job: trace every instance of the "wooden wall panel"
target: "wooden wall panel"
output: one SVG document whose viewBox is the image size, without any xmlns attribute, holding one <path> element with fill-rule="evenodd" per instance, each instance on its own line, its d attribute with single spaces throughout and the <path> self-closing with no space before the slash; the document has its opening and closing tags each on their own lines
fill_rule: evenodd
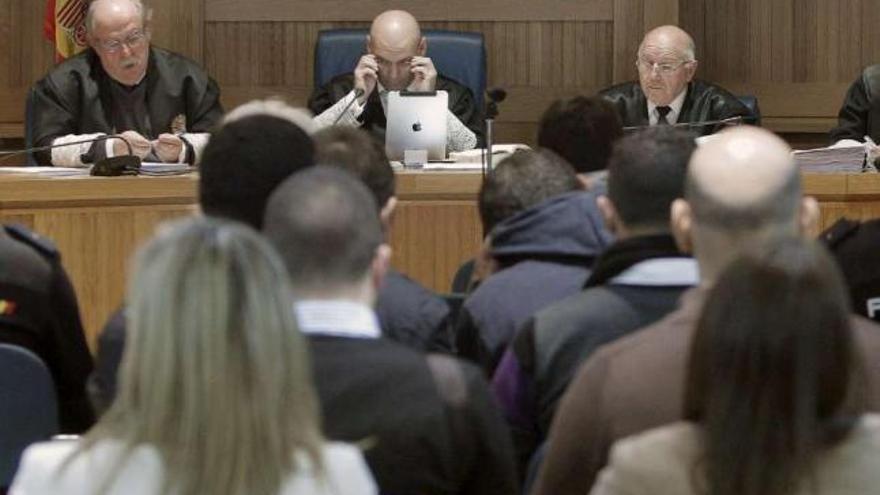
<svg viewBox="0 0 880 495">
<path fill-rule="evenodd" d="M 766 125 L 778 131 L 819 133 L 818 137 L 824 141 L 826 132 L 836 123 L 836 115 L 846 90 L 864 66 L 880 61 L 880 31 L 876 27 L 880 21 L 877 2 L 869 0 L 842 0 L 831 2 L 824 0 L 680 0 L 680 24 L 694 36 L 700 62 L 698 77 L 718 82 L 736 92 L 758 94 Z"/>
<path fill-rule="evenodd" d="M 368 21 L 383 11 L 392 8 L 404 8 L 423 21 L 447 20 L 466 21 L 479 20 L 494 21 L 589 20 L 611 20 L 613 0 L 544 0 L 537 2 L 530 0 L 484 0 L 477 2 L 469 0 L 447 0 L 443 2 L 408 2 L 394 5 L 384 0 L 360 0 L 355 2 L 348 0 L 205 0 L 209 21 L 231 22 L 252 21 Z"/>
</svg>

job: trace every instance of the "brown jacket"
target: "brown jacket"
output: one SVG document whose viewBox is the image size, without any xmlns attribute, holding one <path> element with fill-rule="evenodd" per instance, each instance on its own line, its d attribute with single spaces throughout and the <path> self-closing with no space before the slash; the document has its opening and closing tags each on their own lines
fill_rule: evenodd
<svg viewBox="0 0 880 495">
<path fill-rule="evenodd" d="M 700 429 L 693 424 L 681 422 L 657 428 L 617 442 L 613 447 L 609 464 L 601 473 L 590 495 L 661 495 L 665 494 L 684 495 L 694 495 L 698 493 L 694 486 L 694 466 L 701 459 Z M 814 471 L 816 484 L 820 489 L 818 493 L 840 495 L 858 495 L 876 493 L 880 480 L 880 416 L 869 414 L 864 416 L 847 438 L 819 458 Z M 813 484 L 805 484 L 796 495 L 811 495 Z"/>
<path fill-rule="evenodd" d="M 658 322 L 600 349 L 581 368 L 562 401 L 550 430 L 546 457 L 532 495 L 547 495 L 584 494 L 590 489 L 601 469 L 605 466 L 611 445 L 617 440 L 654 427 L 681 420 L 685 371 L 691 339 L 707 290 L 693 288 L 682 296 L 679 309 Z M 870 411 L 880 411 L 880 326 L 866 319 L 853 316 L 853 328 L 865 365 L 866 403 Z"/>
</svg>

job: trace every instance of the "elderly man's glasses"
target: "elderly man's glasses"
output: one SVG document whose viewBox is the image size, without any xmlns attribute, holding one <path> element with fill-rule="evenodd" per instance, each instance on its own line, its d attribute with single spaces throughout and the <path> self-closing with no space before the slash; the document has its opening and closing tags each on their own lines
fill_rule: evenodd
<svg viewBox="0 0 880 495">
<path fill-rule="evenodd" d="M 146 34 L 139 31 L 135 31 L 123 40 L 104 40 L 99 42 L 99 45 L 104 52 L 111 53 L 115 53 L 121 51 L 124 45 L 131 50 L 142 46 L 146 39 Z"/>
<path fill-rule="evenodd" d="M 690 61 L 672 62 L 658 62 L 654 63 L 639 59 L 636 63 L 637 68 L 646 72 L 652 72 L 656 70 L 663 75 L 668 75 L 673 73 L 686 64 L 690 63 Z"/>
</svg>

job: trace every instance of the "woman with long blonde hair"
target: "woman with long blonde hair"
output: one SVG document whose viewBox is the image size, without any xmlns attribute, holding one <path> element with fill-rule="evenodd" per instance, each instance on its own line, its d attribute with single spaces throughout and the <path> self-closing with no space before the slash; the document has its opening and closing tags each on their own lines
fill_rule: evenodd
<svg viewBox="0 0 880 495">
<path fill-rule="evenodd" d="M 320 432 L 318 404 L 312 385 L 306 345 L 296 326 L 286 269 L 260 235 L 245 226 L 203 218 L 183 221 L 164 229 L 138 256 L 128 294 L 129 339 L 120 371 L 120 392 L 111 408 L 91 432 L 78 442 L 55 442 L 37 445 L 27 450 L 11 493 L 17 495 L 43 494 L 171 494 L 178 495 L 373 494 L 376 489 L 360 453 L 351 446 L 326 443 Z"/>
</svg>

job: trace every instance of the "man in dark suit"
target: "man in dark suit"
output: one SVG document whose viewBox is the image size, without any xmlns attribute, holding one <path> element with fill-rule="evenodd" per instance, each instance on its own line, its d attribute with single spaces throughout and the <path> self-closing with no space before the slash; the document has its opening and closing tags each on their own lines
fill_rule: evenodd
<svg viewBox="0 0 880 495">
<path fill-rule="evenodd" d="M 646 34 L 638 49 L 636 62 L 640 80 L 620 84 L 601 91 L 600 95 L 614 104 L 620 114 L 624 126 L 640 126 L 705 122 L 741 116 L 746 123 L 754 123 L 754 118 L 748 108 L 726 90 L 716 85 L 694 79 L 698 64 L 695 55 L 695 46 L 692 39 L 686 32 L 675 26 L 661 26 Z M 722 127 L 717 125 L 696 126 L 692 128 L 700 134 L 710 134 Z"/>
<path fill-rule="evenodd" d="M 293 306 L 300 330 L 308 337 L 314 379 L 322 410 L 324 431 L 329 439 L 364 443 L 365 456 L 383 494 L 412 494 L 508 495 L 517 491 L 510 440 L 479 369 L 448 356 L 421 353 L 383 337 L 373 307 L 390 259 L 390 247 L 385 243 L 375 200 L 362 182 L 348 172 L 324 165 L 295 173 L 274 191 L 267 204 L 263 232 L 281 255 L 290 274 L 295 296 Z"/>
<path fill-rule="evenodd" d="M 308 107 L 316 116 L 316 123 L 322 127 L 336 123 L 364 128 L 379 139 L 384 140 L 386 124 L 387 91 L 427 91 L 442 90 L 448 92 L 447 133 L 447 151 L 460 151 L 475 148 L 482 140 L 482 122 L 471 91 L 460 83 L 438 74 L 431 59 L 425 56 L 427 51 L 427 39 L 422 36 L 417 20 L 409 13 L 392 9 L 381 14 L 374 19 L 367 39 L 366 54 L 361 57 L 352 74 L 344 74 L 334 78 L 322 88 L 317 88 L 309 99 Z"/>
</svg>

